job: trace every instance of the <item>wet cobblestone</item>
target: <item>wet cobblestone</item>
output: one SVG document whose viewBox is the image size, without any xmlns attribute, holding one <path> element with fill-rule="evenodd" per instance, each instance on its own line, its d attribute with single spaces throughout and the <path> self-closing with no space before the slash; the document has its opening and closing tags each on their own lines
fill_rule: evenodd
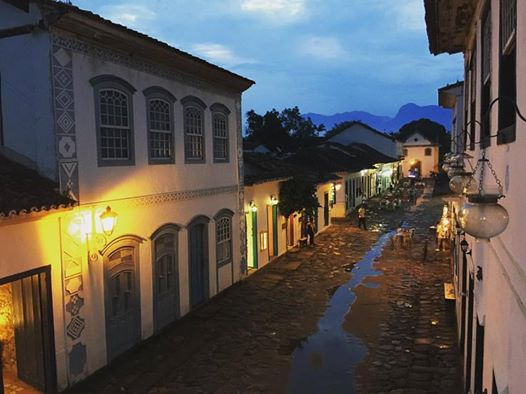
<svg viewBox="0 0 526 394">
<path fill-rule="evenodd" d="M 72 389 L 73 393 L 286 393 L 291 364 L 291 353 L 317 330 L 317 323 L 327 307 L 327 302 L 338 287 L 349 280 L 349 268 L 365 254 L 377 240 L 380 232 L 358 230 L 354 218 L 336 223 L 316 238 L 317 246 L 290 252 L 213 299 L 206 305 L 185 317 Z M 358 298 L 343 327 L 365 341 L 372 351 L 358 370 L 358 392 L 381 392 L 411 389 L 435 392 L 438 387 L 453 393 L 458 381 L 453 323 L 445 318 L 440 286 L 449 273 L 445 256 L 429 256 L 434 261 L 423 265 L 417 262 L 421 252 L 416 245 L 410 250 L 387 246 L 379 264 L 385 275 L 368 279 L 366 284 L 357 289 Z M 368 224 L 370 228 L 393 228 L 404 218 L 416 226 L 420 243 L 441 204 L 435 200 L 413 208 L 413 213 L 377 211 L 373 201 Z M 429 321 L 436 318 L 439 323 L 435 326 Z"/>
</svg>

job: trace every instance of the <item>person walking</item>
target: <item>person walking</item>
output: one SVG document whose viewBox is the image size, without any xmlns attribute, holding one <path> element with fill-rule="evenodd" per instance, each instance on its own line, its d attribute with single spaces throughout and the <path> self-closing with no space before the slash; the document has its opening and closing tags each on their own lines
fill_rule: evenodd
<svg viewBox="0 0 526 394">
<path fill-rule="evenodd" d="M 366 210 L 364 204 L 361 204 L 359 209 L 358 210 L 358 226 L 360 229 L 363 224 L 363 230 L 367 230 L 366 221 Z"/>
<path fill-rule="evenodd" d="M 308 241 L 309 245 L 315 245 L 314 238 L 315 235 L 314 228 L 312 221 L 312 219 L 310 219 L 307 223 L 306 229 L 306 233 L 308 237 Z"/>
</svg>

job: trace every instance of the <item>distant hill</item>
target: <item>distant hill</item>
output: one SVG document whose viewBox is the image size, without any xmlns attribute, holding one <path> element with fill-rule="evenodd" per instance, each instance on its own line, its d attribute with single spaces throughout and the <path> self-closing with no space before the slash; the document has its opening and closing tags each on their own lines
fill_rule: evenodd
<svg viewBox="0 0 526 394">
<path fill-rule="evenodd" d="M 317 125 L 323 123 L 328 131 L 336 124 L 345 121 L 360 121 L 378 130 L 388 132 L 396 132 L 404 125 L 414 120 L 426 118 L 436 122 L 444 126 L 449 131 L 451 127 L 451 111 L 435 105 L 424 106 L 420 106 L 410 103 L 402 106 L 394 117 L 376 115 L 363 111 L 355 111 L 340 113 L 332 115 L 325 115 L 313 113 L 304 114 L 305 117 L 310 117 L 313 122 Z"/>
</svg>

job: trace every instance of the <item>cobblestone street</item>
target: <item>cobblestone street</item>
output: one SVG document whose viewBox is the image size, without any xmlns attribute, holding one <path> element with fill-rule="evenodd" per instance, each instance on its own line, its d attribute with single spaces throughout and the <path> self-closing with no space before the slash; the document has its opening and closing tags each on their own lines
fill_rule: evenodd
<svg viewBox="0 0 526 394">
<path fill-rule="evenodd" d="M 447 309 L 443 297 L 443 283 L 451 281 L 448 252 L 434 252 L 433 236 L 427 229 L 439 219 L 442 207 L 441 198 L 424 195 L 419 205 L 393 212 L 379 211 L 372 208 L 369 215 L 370 231 L 357 230 L 355 219 L 338 222 L 316 238 L 317 246 L 289 253 L 223 293 L 201 308 L 125 355 L 75 388 L 71 393 L 283 393 L 287 392 L 308 393 L 370 392 L 417 393 L 424 392 L 459 393 L 458 352 L 455 339 L 453 311 Z M 412 245 L 402 247 L 384 230 L 396 228 L 401 219 L 417 230 Z M 336 349 L 334 361 L 330 348 L 324 347 L 323 351 L 311 350 L 310 346 L 329 343 L 323 334 L 332 335 L 337 331 L 338 342 L 332 342 Z M 423 246 L 426 239 L 430 240 L 428 260 L 423 264 Z M 364 257 L 375 258 L 381 255 L 369 273 Z M 383 244 L 375 246 L 378 255 L 367 254 L 382 235 Z M 330 375 L 336 371 L 343 376 Z"/>
</svg>

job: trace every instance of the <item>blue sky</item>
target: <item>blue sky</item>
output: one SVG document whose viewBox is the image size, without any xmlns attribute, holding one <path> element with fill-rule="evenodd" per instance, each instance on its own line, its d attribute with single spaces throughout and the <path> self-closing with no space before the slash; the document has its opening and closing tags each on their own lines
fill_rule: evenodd
<svg viewBox="0 0 526 394">
<path fill-rule="evenodd" d="M 423 0 L 131 0 L 127 1 L 89 0 L 73 0 L 74 4 L 161 40 L 181 49 L 256 81 L 256 85 L 244 94 L 243 110 L 255 109 L 260 114 L 272 108 L 280 109 L 297 105 L 303 113 L 312 112 L 328 114 L 353 110 L 364 110 L 380 115 L 393 116 L 400 106 L 408 102 L 424 105 L 437 104 L 437 88 L 462 78 L 462 59 L 460 55 L 435 57 L 429 54 L 424 18 Z"/>
</svg>

